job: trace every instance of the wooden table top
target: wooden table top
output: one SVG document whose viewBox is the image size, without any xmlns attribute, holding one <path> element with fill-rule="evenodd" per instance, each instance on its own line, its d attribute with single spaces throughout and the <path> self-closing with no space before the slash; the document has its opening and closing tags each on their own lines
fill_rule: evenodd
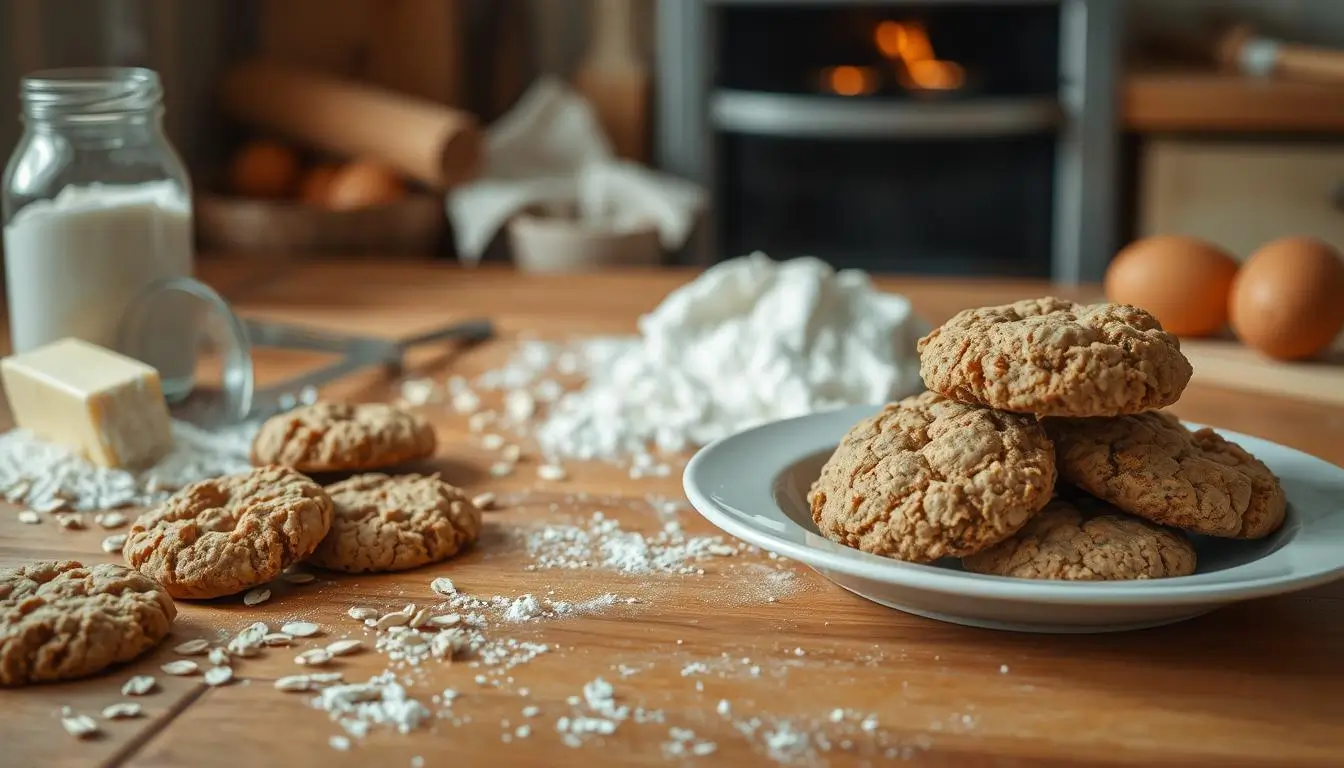
<svg viewBox="0 0 1344 768">
<path fill-rule="evenodd" d="M 665 500 L 682 500 L 679 475 L 634 480 L 612 467 L 572 465 L 564 482 L 539 482 L 526 455 L 516 474 L 499 480 L 487 472 L 492 457 L 461 416 L 438 404 L 422 408 L 440 432 L 439 471 L 472 491 L 492 490 L 517 502 L 489 514 L 479 546 L 456 560 L 403 574 L 350 577 L 321 573 L 313 584 L 277 586 L 270 601 L 249 609 L 237 598 L 180 605 L 170 639 L 141 660 L 85 681 L 0 692 L 5 766 L 425 766 L 646 764 L 947 765 L 1087 764 L 1344 765 L 1344 584 L 1244 603 L 1175 626 L 1130 633 L 1090 636 L 1027 635 L 954 626 L 889 610 L 848 594 L 803 566 L 750 553 L 704 561 L 703 574 L 625 575 L 604 569 L 528 569 L 535 562 L 513 533 L 548 522 L 567 523 L 601 509 L 627 529 L 652 534 L 664 526 Z M 290 648 L 235 662 L 240 683 L 208 689 L 199 677 L 171 677 L 158 671 L 179 642 L 235 632 L 255 621 L 309 620 L 323 625 L 325 638 L 369 636 L 345 612 L 356 603 L 390 611 L 408 602 L 434 603 L 428 582 L 442 574 L 473 595 L 525 595 L 578 602 L 608 593 L 636 598 L 593 613 L 486 629 L 490 637 L 546 644 L 548 651 L 505 672 L 462 661 L 416 667 L 409 690 L 438 717 L 406 735 L 378 725 L 344 752 L 328 745 L 343 730 L 303 694 L 280 693 L 272 681 L 301 671 Z M 428 264 L 285 264 L 207 262 L 201 272 L 244 312 L 345 330 L 404 335 L 454 319 L 485 315 L 497 322 L 500 339 L 457 354 L 417 353 L 408 376 L 474 376 L 504 362 L 520 332 L 553 338 L 574 334 L 633 332 L 635 319 L 690 275 L 680 271 L 546 278 Z M 1183 417 L 1258 435 L 1344 464 L 1344 414 L 1321 406 L 1193 384 L 1173 410 Z M 34 559 L 117 560 L 98 549 L 105 531 L 68 531 L 51 524 L 20 526 L 12 509 L 0 514 L 0 567 Z M 1052 292 L 1047 285 L 1026 282 L 890 279 L 881 285 L 907 294 L 924 317 L 937 322 L 956 309 Z M 556 720 L 581 711 L 568 701 L 598 676 L 613 684 L 617 704 L 660 712 L 572 746 L 563 744 Z M 119 686 L 136 672 L 156 675 L 161 689 L 141 699 L 146 718 L 105 723 L 103 738 L 78 742 L 63 731 L 56 716 L 63 704 L 92 715 L 121 698 Z M 375 372 L 351 377 L 323 393 L 331 398 L 384 399 L 395 383 Z M 367 651 L 338 660 L 347 681 L 362 681 L 389 668 L 384 654 Z M 668 756 L 667 744 L 687 737 L 717 745 L 711 755 Z M 675 516 L 689 535 L 718 533 L 684 505 Z M 259 361 L 265 378 L 291 371 L 298 361 L 271 354 Z M 459 692 L 450 709 L 433 702 L 445 687 Z"/>
</svg>

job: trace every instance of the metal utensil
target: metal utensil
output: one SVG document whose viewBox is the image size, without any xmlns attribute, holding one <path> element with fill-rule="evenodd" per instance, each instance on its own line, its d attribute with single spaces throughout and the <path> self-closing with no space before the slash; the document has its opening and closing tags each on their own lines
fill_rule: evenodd
<svg viewBox="0 0 1344 768">
<path fill-rule="evenodd" d="M 402 370 L 405 352 L 412 347 L 443 341 L 477 342 L 494 336 L 493 323 L 485 318 L 461 321 L 408 338 L 396 340 L 369 336 L 336 333 L 294 324 L 241 318 L 217 292 L 193 278 L 174 278 L 155 283 L 132 302 L 122 320 L 118 336 L 118 350 L 158 369 L 173 416 L 207 429 L 268 417 L 314 399 L 318 387 L 367 368 L 383 367 L 393 374 Z M 256 388 L 252 357 L 254 346 L 336 354 L 340 360 L 262 389 Z M 219 379 L 213 386 L 202 383 L 202 377 L 212 371 Z"/>
<path fill-rule="evenodd" d="M 474 343 L 491 338 L 494 332 L 493 323 L 484 317 L 454 323 L 416 336 L 395 341 L 374 337 L 334 334 L 301 326 L 254 320 L 243 320 L 250 345 L 331 353 L 343 355 L 342 360 L 255 392 L 245 419 L 263 418 L 293 407 L 305 389 L 316 388 L 358 371 L 372 367 L 386 367 L 391 374 L 402 371 L 406 351 L 413 347 L 441 341 L 455 340 Z"/>
</svg>

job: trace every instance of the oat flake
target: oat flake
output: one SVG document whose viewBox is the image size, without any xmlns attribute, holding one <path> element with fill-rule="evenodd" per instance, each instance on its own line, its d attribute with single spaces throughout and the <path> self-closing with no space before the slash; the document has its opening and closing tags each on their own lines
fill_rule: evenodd
<svg viewBox="0 0 1344 768">
<path fill-rule="evenodd" d="M 333 657 L 347 655 L 353 653 L 362 648 L 363 644 L 359 639 L 346 639 L 338 640 L 326 646 L 325 651 Z"/>
<path fill-rule="evenodd" d="M 242 599 L 245 606 L 252 607 L 265 602 L 271 598 L 271 590 L 264 588 L 257 588 L 247 592 Z"/>
<path fill-rule="evenodd" d="M 103 708 L 101 714 L 104 719 L 113 720 L 136 718 L 142 716 L 142 708 L 140 704 L 133 702 L 122 702 L 109 705 Z"/>
<path fill-rule="evenodd" d="M 199 670 L 199 665 L 193 661 L 184 659 L 170 662 L 161 665 L 161 670 L 166 674 L 174 676 L 188 676 L 196 674 Z"/>
<path fill-rule="evenodd" d="M 68 707 L 64 707 L 61 719 L 62 727 L 71 735 L 77 738 L 87 738 L 97 735 L 100 731 L 98 724 L 89 716 L 75 713 Z"/>
<path fill-rule="evenodd" d="M 199 638 L 184 642 L 173 648 L 174 652 L 180 655 L 189 656 L 196 656 L 206 653 L 209 648 L 209 641 Z"/>
<path fill-rule="evenodd" d="M 321 629 L 320 625 L 312 622 L 290 622 L 285 624 L 281 627 L 281 631 L 294 637 L 310 637 L 318 634 Z"/>
<path fill-rule="evenodd" d="M 221 686 L 227 684 L 233 680 L 233 671 L 231 667 L 227 666 L 216 666 L 205 671 L 204 676 L 204 680 L 207 685 L 214 687 Z"/>
<path fill-rule="evenodd" d="M 136 675 L 127 680 L 123 685 L 121 689 L 122 694 L 128 696 L 141 696 L 146 695 L 153 691 L 157 684 L 154 677 L 146 675 Z"/>
</svg>

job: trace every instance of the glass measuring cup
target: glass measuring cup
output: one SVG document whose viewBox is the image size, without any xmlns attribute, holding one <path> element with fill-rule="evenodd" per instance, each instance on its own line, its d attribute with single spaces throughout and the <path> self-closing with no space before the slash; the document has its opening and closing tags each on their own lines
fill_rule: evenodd
<svg viewBox="0 0 1344 768">
<path fill-rule="evenodd" d="M 118 329 L 117 350 L 159 370 L 163 389 L 174 417 L 208 429 L 266 417 L 312 400 L 319 386 L 359 370 L 376 366 L 399 370 L 406 349 L 416 345 L 445 340 L 480 341 L 493 336 L 493 324 L 487 319 L 464 320 L 409 338 L 397 340 L 326 332 L 318 329 L 240 317 L 216 291 L 194 278 L 171 278 L 155 282 L 131 302 Z M 339 361 L 261 389 L 257 388 L 253 359 L 255 346 L 322 352 L 339 356 Z"/>
</svg>

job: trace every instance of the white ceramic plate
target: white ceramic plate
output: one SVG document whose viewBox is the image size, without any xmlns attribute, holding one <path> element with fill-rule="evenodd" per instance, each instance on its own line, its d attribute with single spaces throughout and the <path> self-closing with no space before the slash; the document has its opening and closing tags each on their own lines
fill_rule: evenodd
<svg viewBox="0 0 1344 768">
<path fill-rule="evenodd" d="M 686 467 L 683 484 L 691 504 L 708 520 L 730 534 L 762 548 L 807 564 L 845 589 L 883 605 L 930 618 L 980 627 L 1037 632 L 1094 632 L 1136 629 L 1184 620 L 1237 601 L 1300 590 L 1344 576 L 1344 469 L 1303 453 L 1258 438 L 1218 430 L 1265 462 L 1280 477 L 1288 498 L 1288 519 L 1278 532 L 1260 541 L 1237 541 L 1195 536 L 1198 570 L 1191 576 L 1139 581 L 1109 582 L 1036 581 L 963 572 L 955 559 L 928 565 L 906 563 L 858 551 L 822 537 L 812 521 L 805 494 L 840 439 L 855 423 L 877 410 L 871 406 L 859 406 L 771 423 L 718 441 L 699 450 Z"/>
</svg>

